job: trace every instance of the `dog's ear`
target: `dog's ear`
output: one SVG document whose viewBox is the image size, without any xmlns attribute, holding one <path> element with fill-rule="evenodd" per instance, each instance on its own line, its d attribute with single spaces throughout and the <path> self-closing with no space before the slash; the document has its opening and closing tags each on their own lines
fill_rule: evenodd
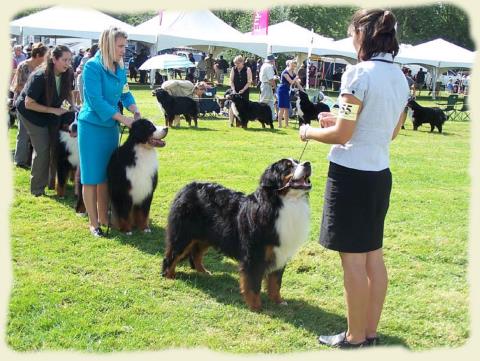
<svg viewBox="0 0 480 361">
<path fill-rule="evenodd" d="M 279 189 L 283 186 L 281 170 L 279 166 L 280 162 L 276 162 L 268 167 L 265 171 L 261 177 L 260 181 L 260 185 L 262 188 L 273 189 Z"/>
</svg>

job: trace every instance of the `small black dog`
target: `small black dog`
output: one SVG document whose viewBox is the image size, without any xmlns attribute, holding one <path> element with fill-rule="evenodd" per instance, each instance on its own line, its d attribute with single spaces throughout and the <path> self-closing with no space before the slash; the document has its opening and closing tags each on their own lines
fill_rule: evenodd
<svg viewBox="0 0 480 361">
<path fill-rule="evenodd" d="M 318 114 L 321 112 L 330 112 L 330 107 L 326 104 L 319 102 L 315 104 L 311 102 L 306 92 L 296 88 L 295 94 L 297 98 L 296 103 L 297 113 L 299 121 L 299 125 L 306 124 L 310 124 L 312 120 L 317 120 Z"/>
<path fill-rule="evenodd" d="M 263 128 L 265 128 L 265 125 L 269 125 L 272 130 L 274 128 L 273 124 L 272 113 L 271 109 L 268 104 L 256 102 L 246 100 L 239 94 L 233 93 L 235 94 L 229 94 L 225 97 L 232 102 L 231 105 L 232 111 L 238 123 L 245 129 L 247 128 L 248 121 L 253 120 L 257 120 L 261 122 Z"/>
<path fill-rule="evenodd" d="M 442 110 L 439 108 L 421 107 L 413 98 L 408 101 L 407 106 L 413 110 L 413 116 L 412 114 L 413 124 L 413 129 L 417 130 L 419 126 L 425 123 L 429 123 L 431 128 L 430 132 L 433 132 L 436 126 L 440 134 L 442 131 L 442 127 L 447 118 Z"/>
<path fill-rule="evenodd" d="M 172 126 L 175 115 L 183 115 L 190 126 L 191 126 L 192 117 L 196 128 L 198 125 L 197 121 L 198 117 L 198 106 L 196 102 L 192 99 L 188 97 L 182 97 L 172 96 L 164 89 L 159 88 L 153 91 L 153 95 L 156 96 L 157 100 L 161 105 L 164 110 L 165 116 L 166 126 L 170 127 Z"/>
<path fill-rule="evenodd" d="M 126 142 L 115 150 L 110 159 L 107 169 L 107 175 L 108 189 L 114 213 L 118 218 L 118 228 L 123 232 L 131 234 L 133 225 L 144 232 L 150 232 L 149 223 L 149 212 L 158 177 L 158 161 L 155 149 L 166 146 L 164 139 L 168 132 L 168 128 L 157 127 L 147 119 L 140 119 L 132 123 Z"/>
</svg>

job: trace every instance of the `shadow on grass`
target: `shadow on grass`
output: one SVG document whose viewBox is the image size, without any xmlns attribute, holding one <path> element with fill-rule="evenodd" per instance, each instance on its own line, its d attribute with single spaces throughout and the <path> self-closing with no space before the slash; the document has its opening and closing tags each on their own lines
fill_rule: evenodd
<svg viewBox="0 0 480 361">
<path fill-rule="evenodd" d="M 301 299 L 286 299 L 288 306 L 280 306 L 273 303 L 267 298 L 266 294 L 263 290 L 261 294 L 262 304 L 262 313 L 272 318 L 284 321 L 299 329 L 303 329 L 315 335 L 326 335 L 339 333 L 347 328 L 347 322 L 345 316 L 334 313 L 328 312 L 319 307 L 308 303 Z M 193 270 L 188 272 L 177 271 L 176 278 L 176 282 L 181 281 L 204 292 L 219 302 L 241 308 L 247 308 L 239 291 L 239 284 L 237 279 L 227 272 L 236 272 L 236 267 L 229 263 L 215 263 L 215 267 L 211 267 L 210 271 L 215 272 L 210 276 L 203 274 L 197 273 Z M 382 333 L 380 336 L 382 345 L 392 345 L 408 347 L 404 340 L 399 337 Z M 205 262 L 207 264 L 211 266 L 212 262 Z"/>
<path fill-rule="evenodd" d="M 150 254 L 155 255 L 159 255 L 159 257 L 163 258 L 164 249 L 165 229 L 154 224 L 150 224 L 151 233 L 145 233 L 142 231 L 135 229 L 133 230 L 132 235 L 127 235 L 115 229 L 110 230 L 108 238 L 117 240 L 122 244 L 131 246 L 135 247 L 141 251 Z"/>
<path fill-rule="evenodd" d="M 172 127 L 171 130 L 176 132 L 179 131 L 190 131 L 190 130 L 202 132 L 206 132 L 210 131 L 214 132 L 218 131 L 217 129 L 213 129 L 209 128 L 201 127 L 200 126 L 196 128 L 197 127 L 191 126 L 191 127 L 184 125 L 182 127 L 182 125 L 179 127 Z"/>
</svg>

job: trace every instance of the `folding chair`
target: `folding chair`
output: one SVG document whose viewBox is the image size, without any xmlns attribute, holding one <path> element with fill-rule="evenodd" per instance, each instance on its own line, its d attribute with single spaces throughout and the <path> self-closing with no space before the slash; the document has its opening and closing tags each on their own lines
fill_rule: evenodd
<svg viewBox="0 0 480 361">
<path fill-rule="evenodd" d="M 460 121 L 469 121 L 470 119 L 470 113 L 468 103 L 468 96 L 464 96 L 462 106 L 461 108 L 457 110 L 458 115 L 456 116 L 458 117 Z"/>
<path fill-rule="evenodd" d="M 455 106 L 458 100 L 458 95 L 456 94 L 450 94 L 447 99 L 447 103 L 435 103 L 438 105 L 446 105 L 446 107 L 444 108 L 440 108 L 445 114 L 448 120 L 453 113 L 454 117 L 450 120 L 455 120 L 456 116 L 457 110 Z"/>
</svg>

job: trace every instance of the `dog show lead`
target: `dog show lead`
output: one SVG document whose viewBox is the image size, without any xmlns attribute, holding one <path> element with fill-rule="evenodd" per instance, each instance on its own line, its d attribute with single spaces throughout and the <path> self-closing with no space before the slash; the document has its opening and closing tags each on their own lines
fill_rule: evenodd
<svg viewBox="0 0 480 361">
<path fill-rule="evenodd" d="M 119 138 L 119 125 L 122 124 L 130 128 L 133 121 L 141 117 L 132 94 L 129 91 L 123 59 L 126 50 L 127 40 L 127 34 L 118 28 L 112 27 L 102 32 L 99 42 L 99 49 L 95 55 L 85 63 L 82 75 L 84 83 L 84 102 L 78 117 L 78 136 L 81 176 L 81 182 L 83 186 L 83 196 L 89 219 L 90 233 L 96 237 L 105 236 L 99 224 L 108 224 L 108 209 L 107 166 L 112 154 L 118 146 Z M 135 117 L 128 117 L 121 114 L 118 108 L 119 100 Z"/>
<path fill-rule="evenodd" d="M 310 139 L 332 145 L 328 158 L 330 162 L 324 200 L 323 214 L 320 233 L 320 243 L 325 247 L 339 252 L 344 274 L 344 284 L 347 308 L 348 330 L 336 335 L 318 337 L 318 343 L 332 347 L 349 348 L 376 345 L 379 341 L 377 330 L 388 285 L 387 271 L 384 262 L 382 249 L 385 217 L 388 210 L 392 181 L 389 165 L 389 145 L 397 135 L 406 115 L 404 111 L 409 97 L 409 89 L 405 77 L 398 66 L 392 63 L 399 50 L 396 34 L 396 18 L 389 10 L 358 10 L 353 16 L 349 29 L 358 57 L 359 63 L 348 68 L 342 77 L 339 100 L 340 106 L 338 117 L 331 113 L 321 112 L 318 117 L 322 128 L 315 128 L 303 124 L 298 132 L 302 141 Z"/>
</svg>

